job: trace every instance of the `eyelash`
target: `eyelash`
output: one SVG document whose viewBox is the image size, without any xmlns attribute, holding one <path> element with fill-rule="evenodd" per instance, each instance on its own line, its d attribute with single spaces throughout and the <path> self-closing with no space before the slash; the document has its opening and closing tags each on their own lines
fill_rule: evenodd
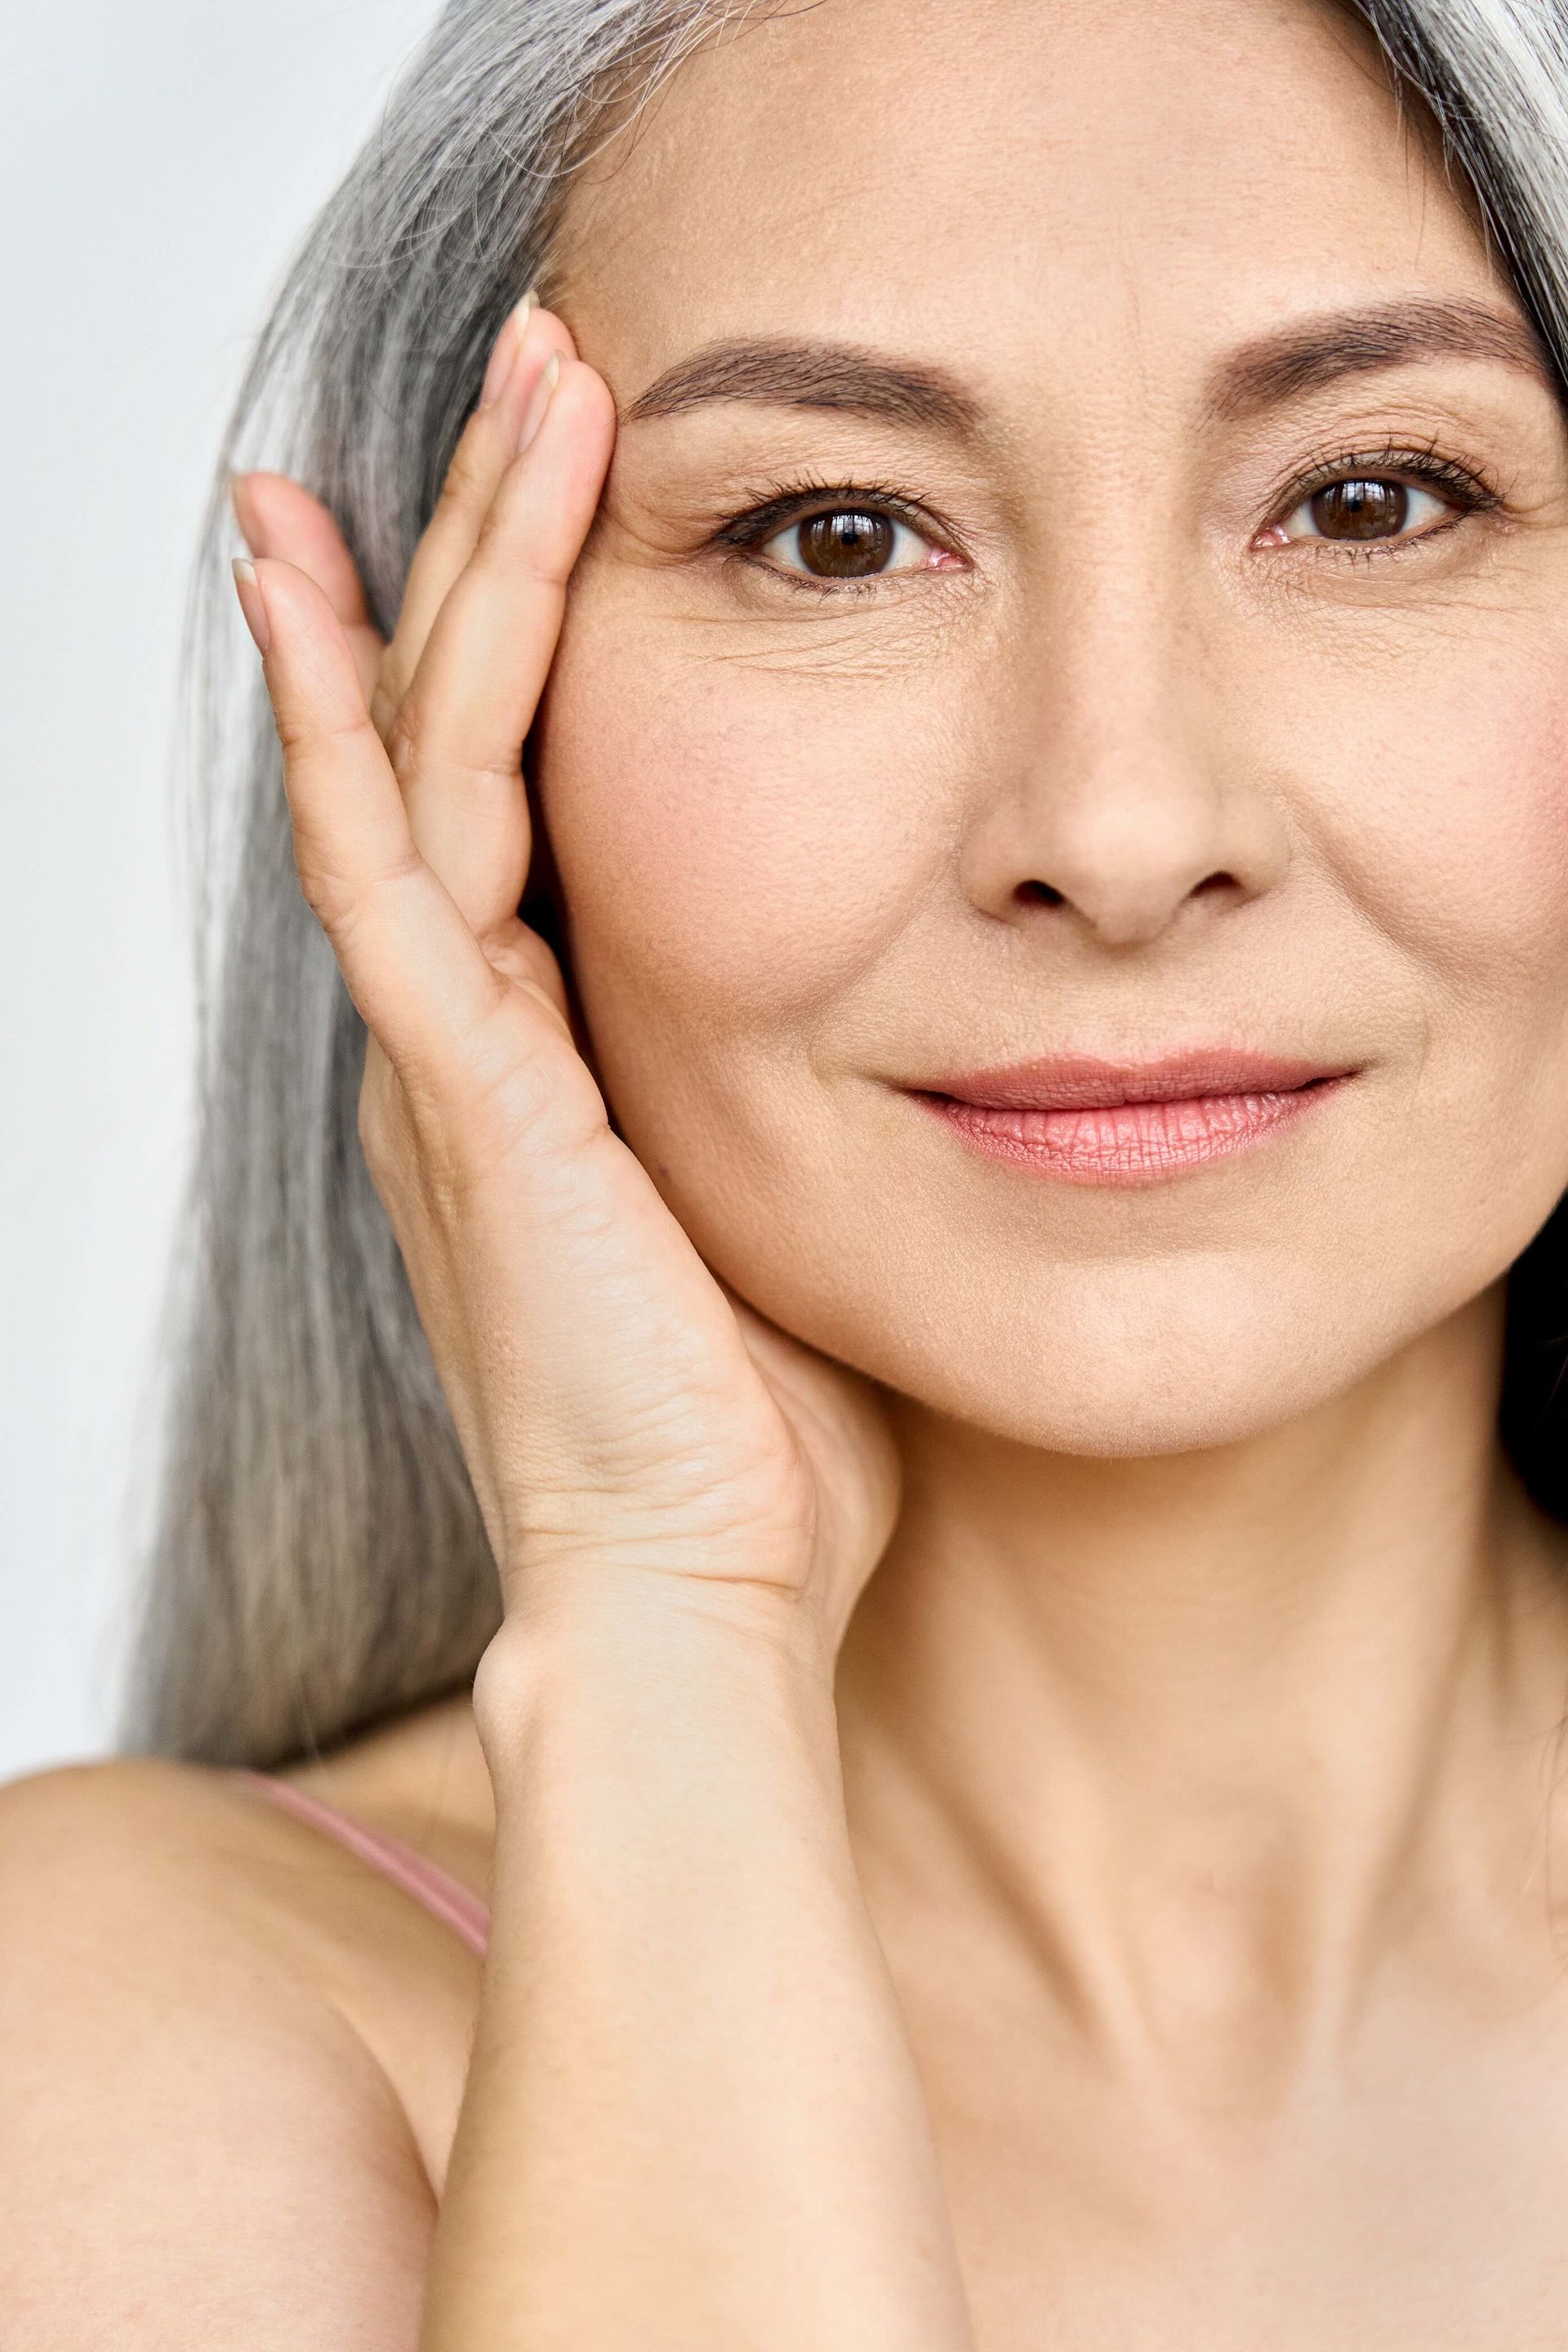
<svg viewBox="0 0 1568 2352">
<path fill-rule="evenodd" d="M 1424 445 L 1384 444 L 1378 448 L 1342 451 L 1315 459 L 1274 502 L 1265 529 L 1278 528 L 1303 504 L 1338 482 L 1371 479 L 1403 479 L 1443 496 L 1458 510 L 1452 519 L 1407 536 L 1378 541 L 1296 541 L 1292 546 L 1311 545 L 1332 559 L 1362 562 L 1406 556 L 1427 541 L 1443 536 L 1464 516 L 1498 509 L 1503 501 L 1476 468 L 1438 454 L 1436 440 Z"/>
<path fill-rule="evenodd" d="M 837 597 L 887 593 L 888 583 L 902 575 L 886 574 L 834 581 L 789 571 L 758 558 L 752 552 L 787 528 L 835 511 L 873 512 L 902 523 L 946 551 L 957 551 L 954 538 L 930 511 L 889 484 L 871 480 L 849 484 L 806 478 L 791 484 L 773 482 L 751 505 L 721 526 L 710 544 L 749 561 L 789 588 Z"/>
<path fill-rule="evenodd" d="M 750 562 L 791 590 L 837 598 L 883 593 L 897 573 L 833 581 L 787 570 L 757 558 L 754 551 L 789 527 L 839 510 L 878 513 L 907 526 L 948 551 L 957 551 L 954 540 L 928 510 L 889 483 L 834 483 L 809 477 L 789 484 L 773 481 L 713 534 L 710 545 Z M 1413 478 L 1419 486 L 1442 494 L 1459 510 L 1454 519 L 1498 508 L 1502 499 L 1473 468 L 1438 454 L 1436 441 L 1424 446 L 1387 444 L 1377 449 L 1343 451 L 1316 459 L 1273 504 L 1266 529 L 1277 528 L 1307 501 L 1339 481 L 1373 478 Z M 1338 559 L 1363 562 L 1403 556 L 1453 527 L 1444 522 L 1406 537 L 1381 541 L 1296 541 L 1292 546 L 1315 545 Z"/>
</svg>

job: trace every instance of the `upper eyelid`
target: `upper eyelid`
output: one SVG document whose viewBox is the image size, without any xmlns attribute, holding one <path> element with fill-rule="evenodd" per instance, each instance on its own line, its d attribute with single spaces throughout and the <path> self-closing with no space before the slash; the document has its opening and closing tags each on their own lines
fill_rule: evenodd
<svg viewBox="0 0 1568 2352">
<path fill-rule="evenodd" d="M 1277 487 L 1261 528 L 1277 527 L 1307 500 L 1338 479 L 1405 474 L 1436 496 L 1446 484 L 1468 494 L 1453 500 L 1455 520 L 1505 504 L 1475 466 L 1441 456 L 1436 438 L 1421 446 L 1409 443 L 1322 454 L 1297 467 L 1289 482 Z M 973 562 L 959 535 L 924 505 L 886 487 L 815 483 L 759 501 L 722 522 L 710 535 L 709 545 L 729 552 L 755 554 L 768 541 L 814 515 L 838 510 L 884 511 L 936 545 Z M 791 583 L 835 593 L 872 590 L 905 576 L 897 572 L 843 581 L 817 577 L 763 560 L 762 566 Z M 1431 530 L 1351 548 L 1352 553 L 1394 553 L 1440 532 Z"/>
<path fill-rule="evenodd" d="M 1423 446 L 1412 442 L 1327 452 L 1312 457 L 1276 488 L 1268 501 L 1268 520 L 1275 522 L 1294 510 L 1294 507 L 1338 480 L 1411 476 L 1423 488 L 1434 489 L 1444 484 L 1468 494 L 1472 507 L 1502 504 L 1502 497 L 1476 465 L 1443 454 L 1436 438 Z"/>
<path fill-rule="evenodd" d="M 812 484 L 759 501 L 721 523 L 711 536 L 717 544 L 755 545 L 816 514 L 838 511 L 880 511 L 956 553 L 964 552 L 959 534 L 928 506 L 886 486 Z"/>
<path fill-rule="evenodd" d="M 753 506 L 722 523 L 707 542 L 724 555 L 739 557 L 793 589 L 830 596 L 886 593 L 889 587 L 924 574 L 921 567 L 906 567 L 884 573 L 836 580 L 775 562 L 758 552 L 772 539 L 818 514 L 838 511 L 875 511 L 886 513 L 936 546 L 960 555 L 967 567 L 971 561 L 955 534 L 947 530 L 926 507 L 888 488 L 809 486 Z"/>
</svg>

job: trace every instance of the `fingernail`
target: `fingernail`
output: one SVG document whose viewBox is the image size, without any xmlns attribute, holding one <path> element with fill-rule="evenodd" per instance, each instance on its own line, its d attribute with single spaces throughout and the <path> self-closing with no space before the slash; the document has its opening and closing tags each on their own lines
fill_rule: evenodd
<svg viewBox="0 0 1568 2352">
<path fill-rule="evenodd" d="M 265 657 L 270 644 L 270 628 L 265 602 L 253 562 L 244 557 L 233 560 L 233 571 L 240 605 L 247 624 L 259 652 Z"/>
<path fill-rule="evenodd" d="M 528 448 L 541 426 L 561 372 L 560 354 L 552 352 L 531 394 L 519 434 L 518 447 L 520 453 Z"/>
<path fill-rule="evenodd" d="M 525 334 L 530 315 L 538 303 L 537 289 L 530 287 L 503 326 L 492 352 L 481 390 L 479 406 L 484 408 L 493 405 L 504 389 L 514 365 Z"/>
</svg>

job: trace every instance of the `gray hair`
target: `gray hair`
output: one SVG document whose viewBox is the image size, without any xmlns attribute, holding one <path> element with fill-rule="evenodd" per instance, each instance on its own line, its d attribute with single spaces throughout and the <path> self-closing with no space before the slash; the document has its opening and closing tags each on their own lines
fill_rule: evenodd
<svg viewBox="0 0 1568 2352">
<path fill-rule="evenodd" d="M 382 628 L 395 620 L 407 569 L 504 317 L 531 280 L 547 281 L 551 235 L 571 175 L 614 106 L 640 103 L 714 26 L 746 12 L 721 0 L 449 0 L 359 159 L 315 226 L 264 329 L 226 439 L 194 593 L 190 683 L 203 1004 L 198 1153 L 170 1308 L 176 1338 L 159 1516 L 126 1725 L 130 1745 L 211 1762 L 276 1763 L 467 1683 L 500 1618 L 495 1567 L 395 1242 L 363 1162 L 355 1126 L 364 1034 L 296 883 L 276 740 L 230 602 L 226 474 L 237 462 L 279 466 L 322 497 L 343 530 Z M 1568 379 L 1568 62 L 1562 14 L 1546 0 L 1353 0 L 1400 84 L 1426 104 L 1561 373 Z M 1532 1429 L 1542 1339 L 1521 1325 L 1513 1423 Z"/>
</svg>

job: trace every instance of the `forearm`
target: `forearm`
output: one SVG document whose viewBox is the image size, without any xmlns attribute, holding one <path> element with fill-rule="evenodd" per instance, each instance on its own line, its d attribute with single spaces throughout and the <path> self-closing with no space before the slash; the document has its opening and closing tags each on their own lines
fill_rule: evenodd
<svg viewBox="0 0 1568 2352">
<path fill-rule="evenodd" d="M 922 2099 L 900 2012 L 858 1884 L 845 1822 L 831 1687 L 745 1623 L 681 1606 L 542 1626 L 517 1643 L 489 1740 L 499 1812 L 491 1943 L 469 2082 L 432 2264 L 425 2352 L 966 2352 L 972 2341 Z"/>
</svg>

